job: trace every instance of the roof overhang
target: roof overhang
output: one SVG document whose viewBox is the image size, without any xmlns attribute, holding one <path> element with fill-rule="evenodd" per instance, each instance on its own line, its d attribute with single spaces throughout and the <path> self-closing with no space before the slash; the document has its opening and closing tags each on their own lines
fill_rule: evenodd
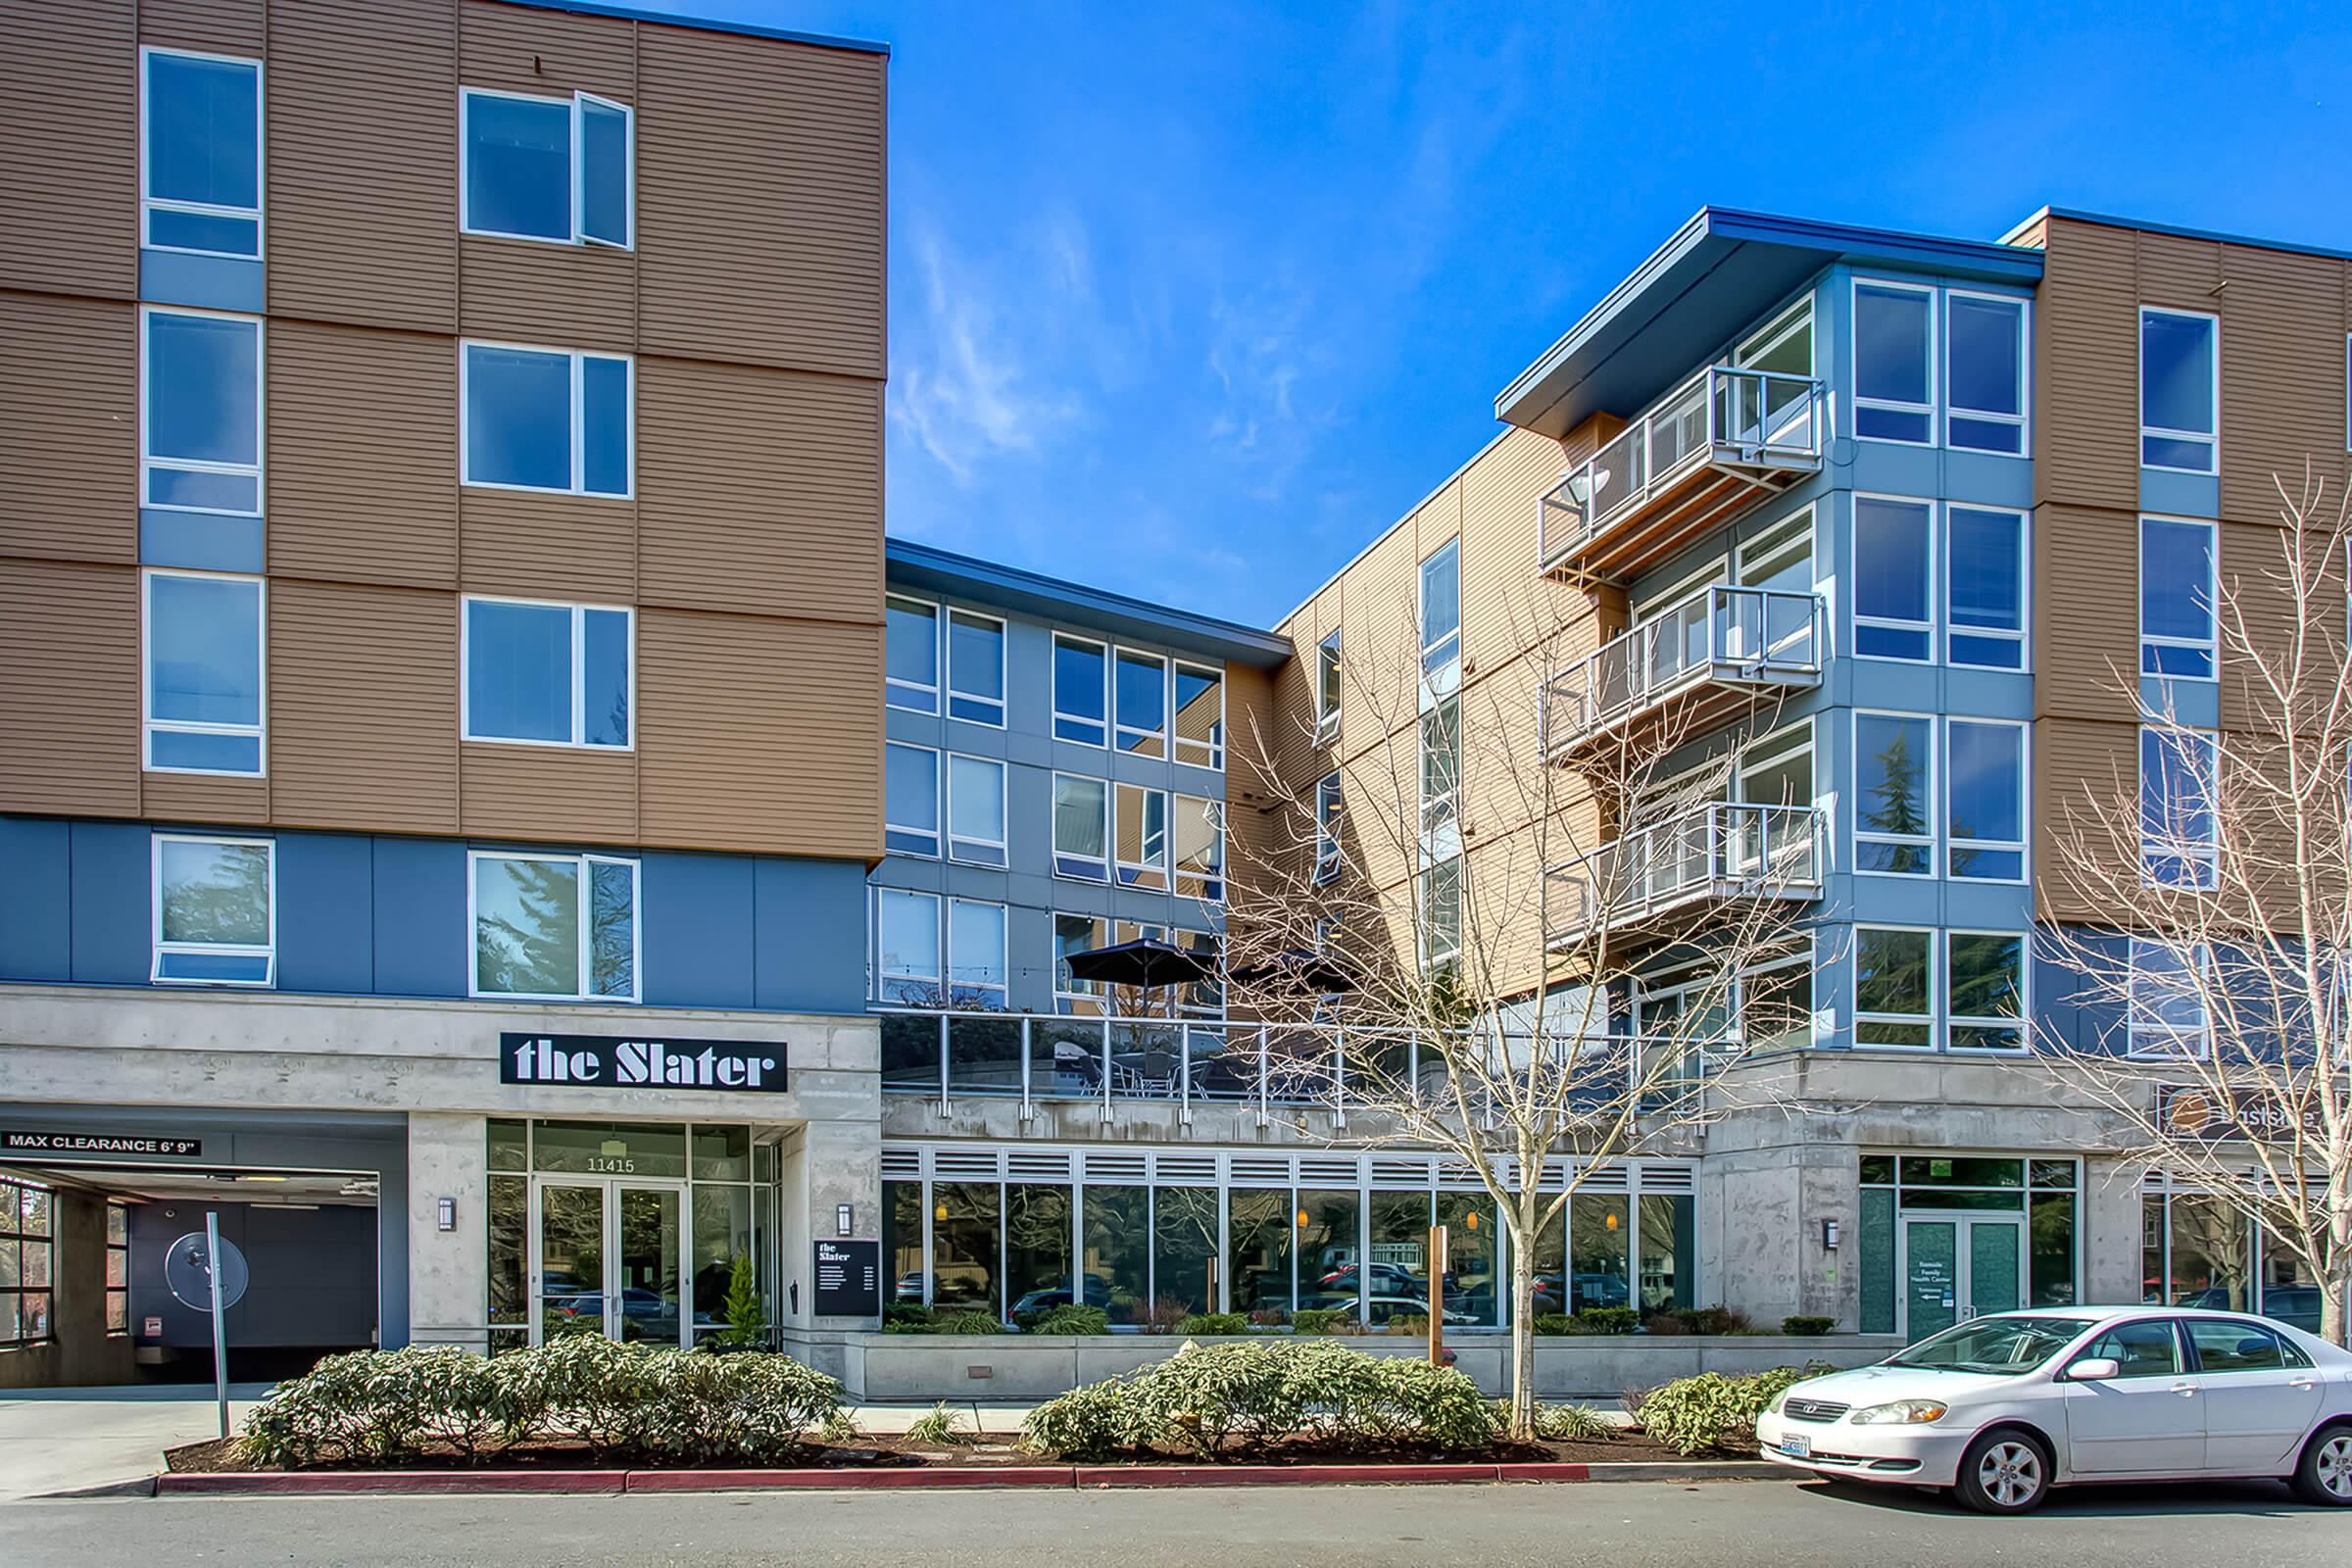
<svg viewBox="0 0 2352 1568">
<path fill-rule="evenodd" d="M 1702 209 L 1495 399 L 1498 419 L 1558 438 L 1601 411 L 1629 417 L 1656 399 L 1816 271 L 1840 261 L 1936 272 L 1978 281 L 2033 286 L 2042 274 L 2042 252 L 2009 244 L 1899 233 L 1710 207 Z"/>
</svg>

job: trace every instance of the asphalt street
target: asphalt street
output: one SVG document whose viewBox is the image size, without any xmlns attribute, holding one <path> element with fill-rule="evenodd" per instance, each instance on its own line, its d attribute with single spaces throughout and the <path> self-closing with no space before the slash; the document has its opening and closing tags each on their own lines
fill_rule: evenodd
<svg viewBox="0 0 2352 1568">
<path fill-rule="evenodd" d="M 1184 1492 L 875 1494 L 507 1498 L 207 1498 L 17 1502 L 0 1507 L 0 1559 L 13 1568 L 88 1564 L 189 1564 L 623 1565 L 797 1563 L 848 1568 L 921 1562 L 970 1568 L 1114 1563 L 1124 1568 L 1213 1563 L 1219 1568 L 1295 1564 L 1609 1564 L 1613 1568 L 1690 1568 L 1709 1564 L 1804 1562 L 1806 1567 L 2027 1564 L 2034 1568 L 2096 1568 L 2172 1561 L 2339 1568 L 2352 1558 L 2352 1512 L 2308 1510 L 2274 1484 L 2095 1489 L 2062 1494 L 2040 1514 L 2016 1521 L 1976 1517 L 1908 1492 L 1782 1482 L 1555 1486 L 1190 1490 Z"/>
</svg>

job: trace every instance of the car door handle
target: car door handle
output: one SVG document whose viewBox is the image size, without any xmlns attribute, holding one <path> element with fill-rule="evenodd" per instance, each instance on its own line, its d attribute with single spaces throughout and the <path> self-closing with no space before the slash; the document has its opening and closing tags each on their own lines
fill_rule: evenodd
<svg viewBox="0 0 2352 1568">
<path fill-rule="evenodd" d="M 2196 1385 L 2190 1383 L 2182 1382 L 2172 1386 L 2172 1392 L 2182 1396 L 2192 1396 L 2198 1392 Z"/>
<path fill-rule="evenodd" d="M 2298 1376 L 2289 1380 L 2289 1387 L 2299 1390 L 2310 1390 L 2317 1386 L 2314 1378 L 2307 1376 Z"/>
</svg>

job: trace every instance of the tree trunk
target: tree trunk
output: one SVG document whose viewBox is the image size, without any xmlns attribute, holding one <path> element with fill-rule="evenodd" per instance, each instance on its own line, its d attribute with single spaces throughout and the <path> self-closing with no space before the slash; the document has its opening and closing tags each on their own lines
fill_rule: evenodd
<svg viewBox="0 0 2352 1568">
<path fill-rule="evenodd" d="M 1521 1216 L 1521 1223 L 1512 1228 L 1511 1310 L 1511 1369 L 1509 1437 L 1515 1442 L 1528 1443 L 1536 1440 L 1536 1408 L 1533 1332 L 1535 1271 L 1534 1225 Z"/>
</svg>

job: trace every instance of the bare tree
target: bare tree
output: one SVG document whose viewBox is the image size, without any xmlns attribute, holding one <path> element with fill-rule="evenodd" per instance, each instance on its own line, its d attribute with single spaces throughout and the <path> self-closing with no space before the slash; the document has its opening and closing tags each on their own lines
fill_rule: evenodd
<svg viewBox="0 0 2352 1568">
<path fill-rule="evenodd" d="M 1739 1105 L 1777 1102 L 1775 1073 L 1755 1070 L 1757 1048 L 1810 1022 L 1809 1004 L 1775 1012 L 1771 996 L 1740 997 L 1743 977 L 1790 950 L 1802 902 L 1821 874 L 1811 802 L 1732 803 L 1732 740 L 1768 720 L 1701 733 L 1694 710 L 1651 711 L 1630 728 L 1590 723 L 1605 708 L 1575 683 L 1615 678 L 1582 657 L 1598 632 L 1531 611 L 1517 656 L 1466 681 L 1422 656 L 1411 606 L 1394 607 L 1387 622 L 1352 612 L 1341 689 L 1348 743 L 1330 754 L 1343 780 L 1339 822 L 1319 819 L 1316 749 L 1309 714 L 1250 737 L 1261 796 L 1278 803 L 1234 837 L 1230 938 L 1234 1013 L 1273 1022 L 1293 1084 L 1318 1070 L 1343 1123 L 1319 1134 L 1336 1142 L 1427 1147 L 1480 1183 L 1508 1240 L 1512 1435 L 1534 1436 L 1533 1326 L 1540 1242 L 1605 1166 L 1644 1152 L 1693 1152 L 1702 1128 Z M 1635 979 L 1665 953 L 1692 962 L 1701 976 L 1671 1017 L 1630 1027 Z"/>
<path fill-rule="evenodd" d="M 2137 765 L 2083 791 L 2058 835 L 2057 891 L 2068 907 L 2043 916 L 2058 957 L 2077 975 L 2077 1000 L 2099 1024 L 2046 1039 L 2096 1106 L 2127 1170 L 2169 1172 L 2259 1226 L 2322 1296 L 2321 1334 L 2346 1344 L 2346 1295 L 2352 1292 L 2352 1046 L 2346 1041 L 2352 957 L 2352 840 L 2347 840 L 2352 694 L 2344 634 L 2352 514 L 2325 507 L 2325 485 L 2307 478 L 2298 494 L 2278 483 L 2281 511 L 2276 546 L 2243 561 L 2225 554 L 2212 598 L 2223 725 L 2192 725 L 2169 703 L 2143 704 L 2138 670 L 2117 672 L 2142 721 Z M 2062 924 L 2066 911 L 2101 912 L 2095 924 Z"/>
</svg>

